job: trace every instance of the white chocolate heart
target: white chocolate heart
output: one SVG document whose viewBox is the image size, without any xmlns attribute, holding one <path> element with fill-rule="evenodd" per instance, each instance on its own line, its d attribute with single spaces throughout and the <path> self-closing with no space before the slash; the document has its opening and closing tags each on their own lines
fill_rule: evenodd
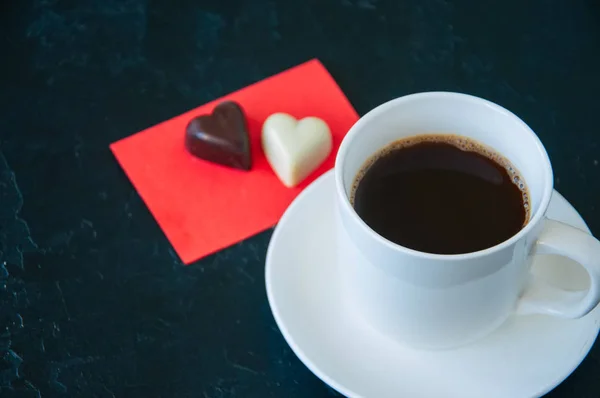
<svg viewBox="0 0 600 398">
<path fill-rule="evenodd" d="M 288 187 L 294 187 L 302 181 L 320 165 L 321 165 L 331 152 L 332 148 L 332 137 L 328 125 L 321 119 L 314 117 L 307 117 L 299 121 L 289 114 L 283 113 L 275 113 L 268 117 L 262 127 L 262 148 L 270 165 L 280 180 Z"/>
</svg>

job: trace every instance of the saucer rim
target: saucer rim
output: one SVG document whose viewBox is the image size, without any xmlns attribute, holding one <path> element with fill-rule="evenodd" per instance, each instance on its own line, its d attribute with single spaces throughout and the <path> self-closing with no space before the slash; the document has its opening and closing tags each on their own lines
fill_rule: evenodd
<svg viewBox="0 0 600 398">
<path fill-rule="evenodd" d="M 299 347 L 282 318 L 275 302 L 270 271 L 273 262 L 271 259 L 273 255 L 275 245 L 273 244 L 279 236 L 288 218 L 291 218 L 295 212 L 295 208 L 301 205 L 305 196 L 309 196 L 323 184 L 327 183 L 329 178 L 334 185 L 335 181 L 332 169 L 319 177 L 300 193 L 292 203 L 286 210 L 275 228 L 270 240 L 265 261 L 265 281 L 267 297 L 271 311 L 276 323 L 286 342 L 290 347 L 294 353 L 307 368 L 317 377 L 323 382 L 341 394 L 350 398 L 359 398 L 364 397 L 359 394 L 348 389 L 329 376 L 323 371 L 314 362 L 305 355 L 303 350 Z M 571 369 L 561 378 L 546 386 L 534 395 L 540 397 L 550 392 L 568 378 L 579 366 L 588 355 L 596 340 L 600 331 L 600 327 L 595 332 L 595 337 L 589 340 L 587 346 L 582 352 L 581 359 L 577 360 Z M 584 227 L 584 231 L 591 234 L 591 231 L 585 221 L 578 212 L 565 197 L 553 188 L 550 203 L 556 200 L 562 201 L 571 208 Z"/>
<path fill-rule="evenodd" d="M 294 353 L 307 368 L 324 383 L 346 397 L 352 398 L 361 396 L 353 392 L 348 390 L 319 369 L 317 365 L 305 355 L 303 351 L 292 337 L 287 327 L 281 318 L 273 297 L 270 268 L 272 254 L 274 250 L 275 245 L 272 244 L 280 234 L 282 229 L 281 227 L 294 212 L 295 207 L 299 206 L 305 196 L 308 196 L 322 184 L 326 182 L 328 177 L 332 179 L 333 170 L 330 170 L 317 178 L 297 196 L 289 207 L 285 211 L 283 215 L 277 224 L 270 239 L 265 261 L 265 282 L 268 302 L 275 321 L 286 342 L 290 347 Z"/>
</svg>

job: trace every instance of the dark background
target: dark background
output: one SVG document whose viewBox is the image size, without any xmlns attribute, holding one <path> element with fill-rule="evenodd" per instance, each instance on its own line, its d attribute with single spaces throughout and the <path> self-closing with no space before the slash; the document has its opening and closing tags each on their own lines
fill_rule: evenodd
<svg viewBox="0 0 600 398">
<path fill-rule="evenodd" d="M 572 202 L 596 233 L 600 233 L 600 215 L 597 210 L 600 185 L 598 122 L 600 83 L 600 3 L 596 1 L 537 1 L 345 0 L 282 1 L 4 0 L 0 6 L 0 106 L 0 396 L 5 397 L 284 397 L 319 397 L 338 396 L 303 367 L 284 341 L 271 316 L 264 289 L 264 257 L 271 230 L 184 268 L 109 150 L 109 143 L 316 56 L 325 64 L 361 115 L 386 100 L 410 93 L 429 90 L 460 91 L 487 98 L 516 112 L 539 134 L 553 160 L 556 188 Z M 596 344 L 583 364 L 548 397 L 600 398 L 600 344 Z"/>
</svg>

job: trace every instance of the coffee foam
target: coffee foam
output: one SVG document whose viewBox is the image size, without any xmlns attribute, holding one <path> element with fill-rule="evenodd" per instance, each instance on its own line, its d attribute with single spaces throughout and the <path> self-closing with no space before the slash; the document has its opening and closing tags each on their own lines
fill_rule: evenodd
<svg viewBox="0 0 600 398">
<path fill-rule="evenodd" d="M 530 202 L 530 196 L 526 184 L 515 166 L 507 159 L 494 150 L 469 138 L 458 135 L 450 134 L 427 134 L 408 137 L 395 141 L 387 145 L 372 155 L 365 161 L 354 179 L 351 190 L 350 198 L 350 202 L 354 207 L 355 196 L 357 188 L 365 174 L 376 161 L 394 151 L 421 143 L 428 142 L 450 144 L 464 151 L 475 152 L 490 159 L 506 169 L 508 175 L 512 177 L 513 183 L 521 190 L 523 197 L 523 204 L 525 211 L 525 219 L 524 226 L 529 221 L 531 209 Z"/>
</svg>

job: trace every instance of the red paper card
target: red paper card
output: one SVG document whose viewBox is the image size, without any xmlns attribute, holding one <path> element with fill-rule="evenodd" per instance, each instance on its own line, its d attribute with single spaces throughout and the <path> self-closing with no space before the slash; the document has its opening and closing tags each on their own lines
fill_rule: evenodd
<svg viewBox="0 0 600 398">
<path fill-rule="evenodd" d="M 186 264 L 247 238 L 276 224 L 286 208 L 308 183 L 333 167 L 335 155 L 344 135 L 358 119 L 358 115 L 328 72 L 318 60 L 313 60 L 271 77 L 112 144 L 111 150 L 182 260 Z M 286 112 L 298 118 L 318 116 L 327 122 L 333 135 L 334 150 L 322 166 L 299 186 L 293 189 L 287 188 L 279 181 L 263 155 L 260 142 L 262 124 L 269 115 L 276 112 Z M 198 159 L 189 154 L 184 147 L 185 127 L 193 117 L 212 112 L 214 107 L 224 100 L 234 100 L 244 108 L 248 121 L 252 149 L 253 169 L 248 172 L 227 168 Z"/>
</svg>

